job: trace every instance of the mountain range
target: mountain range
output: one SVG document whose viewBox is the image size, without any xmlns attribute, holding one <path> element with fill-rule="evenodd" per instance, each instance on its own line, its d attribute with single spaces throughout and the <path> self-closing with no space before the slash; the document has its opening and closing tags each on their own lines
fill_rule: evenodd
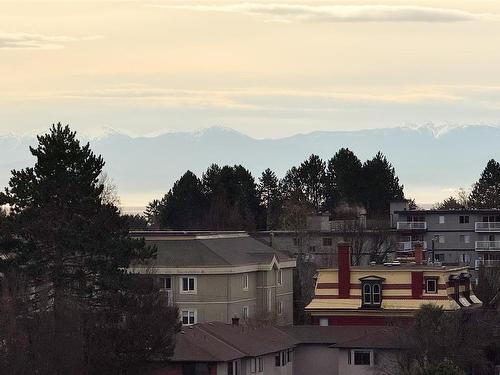
<svg viewBox="0 0 500 375">
<path fill-rule="evenodd" d="M 162 196 L 183 173 L 188 169 L 199 175 L 212 163 L 223 164 L 243 164 L 257 178 L 265 168 L 271 168 L 281 178 L 290 167 L 299 164 L 313 152 L 325 160 L 329 159 L 342 147 L 349 147 L 363 161 L 382 151 L 394 166 L 401 182 L 405 185 L 406 196 L 417 198 L 417 202 L 429 203 L 450 195 L 458 187 L 468 187 L 477 180 L 489 159 L 494 158 L 500 160 L 500 127 L 476 125 L 437 130 L 430 126 L 389 128 L 352 131 L 321 131 L 275 139 L 256 139 L 230 129 L 215 127 L 195 132 L 172 132 L 150 137 L 135 137 L 118 132 L 107 132 L 104 136 L 90 140 L 92 149 L 103 156 L 106 162 L 105 170 L 117 186 L 124 205 L 143 206 L 152 198 Z M 28 136 L 0 135 L 0 188 L 7 185 L 11 169 L 19 169 L 34 164 L 28 146 L 36 144 L 36 138 Z"/>
</svg>

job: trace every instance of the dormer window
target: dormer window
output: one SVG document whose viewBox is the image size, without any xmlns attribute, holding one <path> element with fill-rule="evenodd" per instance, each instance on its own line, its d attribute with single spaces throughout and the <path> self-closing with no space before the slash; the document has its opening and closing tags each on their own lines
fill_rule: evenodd
<svg viewBox="0 0 500 375">
<path fill-rule="evenodd" d="M 367 308 L 380 308 L 382 301 L 382 283 L 386 279 L 375 276 L 369 276 L 360 279 L 361 283 L 362 297 L 362 307 Z"/>
</svg>

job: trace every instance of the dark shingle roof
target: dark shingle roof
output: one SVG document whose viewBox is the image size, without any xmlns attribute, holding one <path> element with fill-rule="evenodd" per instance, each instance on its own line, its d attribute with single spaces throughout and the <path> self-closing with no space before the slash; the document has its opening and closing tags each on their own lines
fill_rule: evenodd
<svg viewBox="0 0 500 375">
<path fill-rule="evenodd" d="M 405 338 L 404 330 L 396 327 L 377 327 L 380 328 L 365 335 L 339 342 L 331 346 L 336 348 L 369 349 L 396 349 L 409 348 L 408 342 Z"/>
<path fill-rule="evenodd" d="M 293 337 L 302 344 L 334 344 L 361 337 L 380 331 L 383 328 L 379 326 L 328 326 L 306 325 L 301 326 L 296 326 L 282 327 L 281 329 L 288 334 Z"/>
<path fill-rule="evenodd" d="M 188 327 L 184 327 L 176 336 L 176 344 L 171 361 L 178 362 L 184 361 L 201 362 L 211 362 L 228 361 L 240 358 L 258 356 L 276 352 L 294 347 L 297 343 L 296 340 L 279 329 L 273 326 L 254 328 L 243 326 L 236 326 L 220 322 L 213 322 L 209 323 L 203 323 Z"/>
<path fill-rule="evenodd" d="M 131 235 L 145 238 L 148 245 L 155 245 L 157 249 L 157 257 L 153 264 L 159 267 L 194 267 L 237 266 L 261 264 L 269 264 L 275 256 L 279 262 L 293 260 L 290 257 L 243 233 L 220 234 L 214 233 L 199 235 L 190 233 L 184 234 L 168 232 L 156 232 L 152 234 L 145 232 L 136 232 Z M 162 233 L 166 235 L 161 237 Z"/>
</svg>

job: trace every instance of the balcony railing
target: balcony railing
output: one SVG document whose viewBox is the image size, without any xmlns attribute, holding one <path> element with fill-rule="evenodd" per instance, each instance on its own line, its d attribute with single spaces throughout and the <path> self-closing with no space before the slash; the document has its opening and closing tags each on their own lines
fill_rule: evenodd
<svg viewBox="0 0 500 375">
<path fill-rule="evenodd" d="M 475 244 L 475 250 L 478 251 L 500 251 L 500 241 L 476 241 Z"/>
<path fill-rule="evenodd" d="M 410 251 L 414 250 L 414 249 L 417 244 L 421 244 L 423 249 L 427 249 L 427 242 L 425 241 L 406 241 L 402 242 L 398 242 L 398 248 L 397 246 L 398 251 Z"/>
<path fill-rule="evenodd" d="M 481 266 L 486 267 L 500 267 L 500 260 L 484 260 L 478 259 L 480 260 L 475 260 L 475 269 L 478 270 Z"/>
<path fill-rule="evenodd" d="M 397 229 L 400 230 L 426 230 L 427 228 L 427 223 L 424 221 L 405 221 L 401 222 L 397 222 Z"/>
<path fill-rule="evenodd" d="M 500 222 L 476 222 L 475 225 L 475 231 L 478 232 L 500 232 Z"/>
</svg>

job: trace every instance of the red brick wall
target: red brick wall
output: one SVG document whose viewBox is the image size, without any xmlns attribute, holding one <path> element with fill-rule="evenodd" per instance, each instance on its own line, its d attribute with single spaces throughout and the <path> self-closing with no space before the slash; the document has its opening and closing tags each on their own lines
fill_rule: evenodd
<svg viewBox="0 0 500 375">
<path fill-rule="evenodd" d="M 416 272 L 411 272 L 412 286 L 412 298 L 416 299 L 420 299 L 422 297 L 423 291 L 423 286 L 424 282 L 423 273 L 422 271 L 414 271 Z"/>
<path fill-rule="evenodd" d="M 349 244 L 338 244 L 338 270 L 339 298 L 349 298 L 350 294 L 350 268 L 351 264 Z"/>
</svg>

